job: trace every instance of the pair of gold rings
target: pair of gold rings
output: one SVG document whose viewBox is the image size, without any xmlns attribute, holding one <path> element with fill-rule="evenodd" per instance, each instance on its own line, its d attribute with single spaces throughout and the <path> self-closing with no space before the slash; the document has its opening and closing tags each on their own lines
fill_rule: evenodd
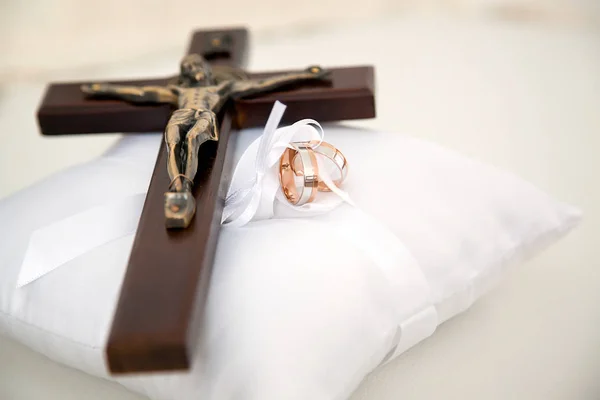
<svg viewBox="0 0 600 400">
<path fill-rule="evenodd" d="M 348 173 L 348 164 L 344 155 L 335 147 L 328 143 L 324 142 L 311 141 L 309 142 L 296 142 L 291 144 L 292 148 L 287 148 L 284 152 L 280 159 L 279 170 L 279 177 L 283 193 L 287 200 L 293 205 L 300 206 L 312 202 L 315 198 L 318 191 L 326 192 L 331 190 L 326 184 L 319 179 L 319 166 L 317 160 L 317 153 L 331 161 L 337 170 L 337 177 L 332 179 L 334 184 L 339 187 L 346 178 Z"/>
</svg>

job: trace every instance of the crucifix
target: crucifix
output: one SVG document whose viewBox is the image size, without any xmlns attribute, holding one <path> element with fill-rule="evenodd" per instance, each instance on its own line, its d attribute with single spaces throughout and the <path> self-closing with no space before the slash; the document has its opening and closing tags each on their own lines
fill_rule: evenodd
<svg viewBox="0 0 600 400">
<path fill-rule="evenodd" d="M 213 75 L 213 70 L 201 55 L 194 53 L 185 56 L 180 65 L 180 74 L 176 82 L 167 86 L 139 86 L 96 83 L 82 85 L 82 91 L 92 97 L 109 97 L 140 104 L 155 103 L 165 103 L 177 108 L 171 115 L 165 129 L 164 136 L 167 149 L 167 169 L 171 180 L 164 204 L 166 228 L 179 229 L 188 227 L 195 213 L 195 202 L 192 189 L 198 166 L 198 155 L 200 146 L 208 141 L 218 141 L 217 112 L 224 107 L 229 99 L 241 99 L 284 88 L 293 84 L 321 79 L 328 75 L 326 71 L 317 66 L 312 66 L 301 72 L 292 72 L 254 80 L 244 78 L 245 73 L 232 70 L 228 76 L 219 81 Z"/>
<path fill-rule="evenodd" d="M 247 52 L 248 34 L 246 29 L 195 31 L 179 77 L 179 86 L 170 78 L 97 84 L 87 82 L 50 84 L 38 111 L 39 126 L 44 135 L 116 132 L 149 132 L 164 131 L 174 117 L 173 106 L 187 100 L 178 87 L 189 88 L 180 79 L 204 79 L 211 70 L 215 72 L 215 86 L 223 85 L 223 103 L 214 109 L 217 114 L 187 116 L 183 127 L 188 134 L 196 121 L 213 125 L 205 131 L 202 147 L 195 141 L 172 152 L 168 141 L 162 141 L 135 238 L 106 348 L 107 362 L 112 373 L 120 373 L 187 369 L 192 361 L 195 335 L 206 294 L 218 235 L 223 204 L 232 171 L 231 159 L 234 142 L 231 134 L 235 129 L 264 125 L 274 101 L 279 100 L 288 106 L 283 122 L 293 122 L 299 119 L 312 118 L 321 122 L 347 119 L 370 118 L 375 116 L 373 67 L 327 68 L 327 80 L 323 81 L 325 72 L 316 66 L 299 72 L 247 74 L 238 68 L 244 65 Z M 172 215 L 171 228 L 187 225 L 187 229 L 165 229 L 165 216 L 169 224 L 169 204 L 175 213 L 187 210 L 185 215 Z M 103 98 L 113 96 L 126 99 L 128 95 L 164 101 L 127 101 Z M 187 161 L 195 156 L 192 167 L 194 175 L 186 176 Z M 190 203 L 195 205 L 195 217 L 189 213 Z M 173 186 L 172 195 L 165 196 L 166 189 Z M 156 89 L 145 92 L 139 87 Z M 285 79 L 285 88 L 280 84 Z"/>
</svg>

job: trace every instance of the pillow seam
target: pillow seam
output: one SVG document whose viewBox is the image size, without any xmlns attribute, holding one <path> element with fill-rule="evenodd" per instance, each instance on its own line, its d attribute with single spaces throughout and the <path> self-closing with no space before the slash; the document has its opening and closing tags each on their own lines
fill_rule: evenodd
<svg viewBox="0 0 600 400">
<path fill-rule="evenodd" d="M 47 329 L 41 327 L 37 325 L 24 321 L 13 315 L 9 314 L 4 311 L 0 310 L 0 314 L 6 317 L 14 322 L 34 329 L 50 335 L 57 338 L 62 339 L 77 345 L 87 348 L 96 350 L 100 349 L 100 346 L 92 345 L 80 342 L 80 341 L 73 339 L 59 333 L 53 332 Z M 15 337 L 15 335 L 3 335 L 10 337 Z"/>
</svg>

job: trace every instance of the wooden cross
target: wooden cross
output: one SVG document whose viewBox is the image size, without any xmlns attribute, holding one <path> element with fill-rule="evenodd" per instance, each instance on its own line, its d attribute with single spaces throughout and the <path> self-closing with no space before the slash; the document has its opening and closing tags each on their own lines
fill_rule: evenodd
<svg viewBox="0 0 600 400">
<path fill-rule="evenodd" d="M 199 152 L 204 165 L 199 166 L 195 184 L 196 216 L 187 230 L 174 231 L 165 229 L 163 204 L 165 191 L 170 181 L 166 167 L 166 153 L 164 141 L 161 146 L 138 227 L 106 349 L 109 368 L 114 373 L 175 370 L 189 368 L 194 348 L 198 322 L 206 296 L 219 230 L 223 204 L 232 171 L 231 158 L 233 151 L 231 132 L 236 129 L 263 125 L 276 99 L 288 106 L 283 122 L 292 122 L 305 118 L 312 118 L 320 122 L 347 119 L 370 118 L 375 116 L 374 91 L 374 71 L 372 67 L 331 68 L 330 84 L 317 83 L 288 91 L 278 92 L 251 99 L 237 101 L 226 108 L 220 117 L 220 137 L 218 142 L 204 143 Z M 50 84 L 38 112 L 39 127 L 44 135 L 119 132 L 150 132 L 163 131 L 172 110 L 169 105 L 135 105 L 121 101 L 87 99 L 81 91 L 79 83 Z M 188 52 L 203 55 L 212 65 L 243 66 L 247 54 L 248 34 L 246 29 L 195 31 Z M 166 85 L 168 78 L 114 83 L 130 85 Z M 251 74 L 251 78 L 262 78 L 271 74 Z"/>
</svg>

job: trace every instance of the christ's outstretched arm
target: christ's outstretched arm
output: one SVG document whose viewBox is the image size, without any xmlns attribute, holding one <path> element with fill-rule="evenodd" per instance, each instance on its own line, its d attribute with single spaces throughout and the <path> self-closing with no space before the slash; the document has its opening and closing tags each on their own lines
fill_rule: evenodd
<svg viewBox="0 0 600 400">
<path fill-rule="evenodd" d="M 314 80 L 323 80 L 329 75 L 329 71 L 323 69 L 317 66 L 312 66 L 302 72 L 279 75 L 260 80 L 247 80 L 235 81 L 230 93 L 233 98 L 242 98 L 270 91 L 289 85 Z"/>
<path fill-rule="evenodd" d="M 117 85 L 105 83 L 94 83 L 81 86 L 81 90 L 89 96 L 106 97 L 114 98 L 136 103 L 164 103 L 177 104 L 178 95 L 173 90 L 168 87 L 154 86 L 133 86 Z"/>
</svg>

